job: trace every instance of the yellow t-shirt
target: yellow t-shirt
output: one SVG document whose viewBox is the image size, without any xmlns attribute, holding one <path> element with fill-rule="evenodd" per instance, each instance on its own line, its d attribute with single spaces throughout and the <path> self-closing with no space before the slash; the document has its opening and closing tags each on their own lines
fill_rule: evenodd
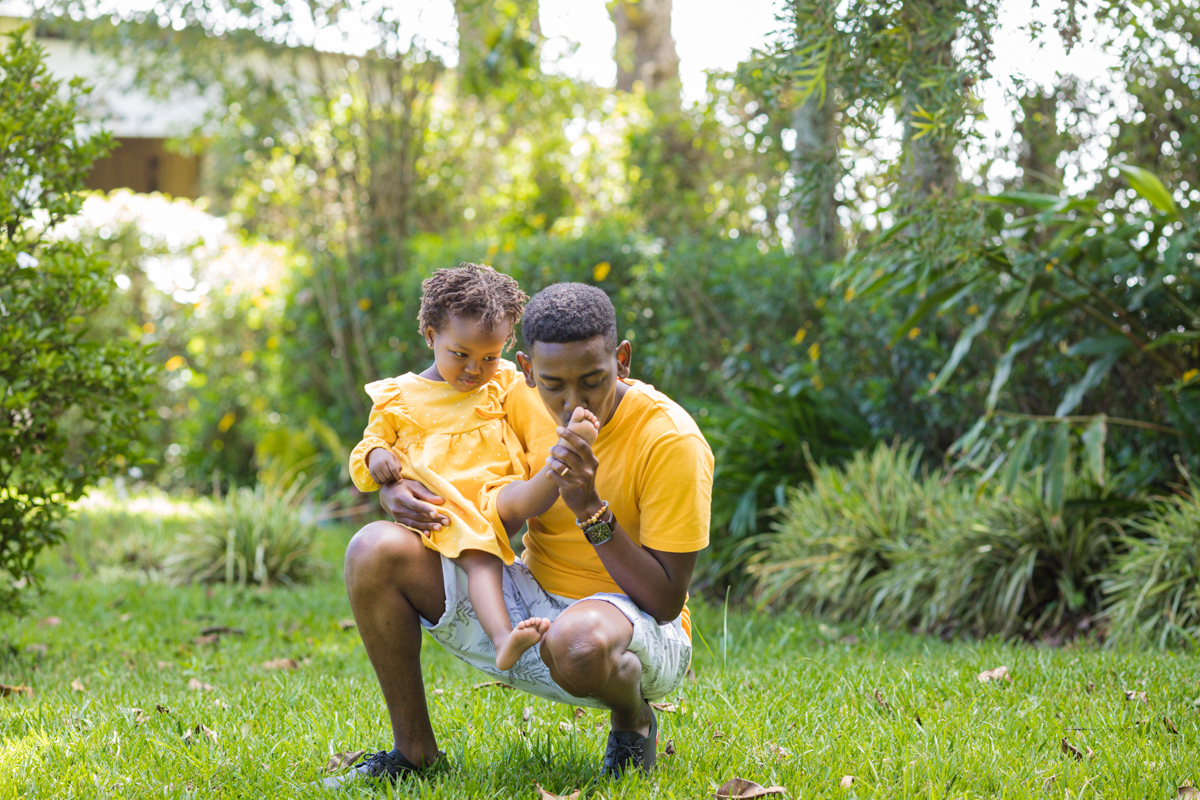
<svg viewBox="0 0 1200 800">
<path fill-rule="evenodd" d="M 379 487 L 367 469 L 366 457 L 375 447 L 387 449 L 398 458 L 404 476 L 417 479 L 427 488 L 447 501 L 439 508 L 450 520 L 449 526 L 422 537 L 426 545 L 454 559 L 465 549 L 483 550 L 499 557 L 507 564 L 515 559 L 506 536 L 497 534 L 487 507 L 504 484 L 524 477 L 526 471 L 522 448 L 504 419 L 503 399 L 518 374 L 512 362 L 502 361 L 494 379 L 471 392 L 460 392 L 443 381 L 435 381 L 410 373 L 365 386 L 374 403 L 363 439 L 352 451 L 349 464 L 352 480 L 361 491 L 376 491 Z"/>
<path fill-rule="evenodd" d="M 616 520 L 636 544 L 665 552 L 695 552 L 708 546 L 714 460 L 712 452 L 694 421 L 679 405 L 647 384 L 632 380 L 612 419 L 600 429 L 593 451 L 599 462 L 595 486 L 600 498 L 608 501 Z M 529 521 L 522 558 L 540 585 L 547 591 L 570 598 L 582 598 L 597 592 L 623 593 L 575 523 L 575 515 L 560 499 L 547 513 Z M 557 423 L 545 409 L 536 391 L 518 378 L 503 400 L 508 422 L 523 447 L 528 471 L 542 469 L 550 448 L 558 442 Z M 684 605 L 682 625 L 690 637 L 690 613 Z M 490 516 L 497 530 L 504 530 L 496 513 Z"/>
</svg>

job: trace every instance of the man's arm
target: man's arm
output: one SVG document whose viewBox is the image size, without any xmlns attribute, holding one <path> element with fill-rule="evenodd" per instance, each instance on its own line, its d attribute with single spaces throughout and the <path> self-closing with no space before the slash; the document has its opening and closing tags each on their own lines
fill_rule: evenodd
<svg viewBox="0 0 1200 800">
<path fill-rule="evenodd" d="M 634 542 L 616 519 L 612 539 L 595 547 L 595 551 L 611 577 L 638 606 L 661 624 L 675 619 L 683 609 L 692 575 L 699 552 L 669 552 L 650 549 Z M 557 484 L 561 498 L 579 520 L 590 518 L 602 508 L 603 504 L 595 489 L 594 483 L 598 462 L 590 446 L 583 439 L 561 426 L 557 431 L 564 442 L 551 448 L 547 464 L 551 470 L 549 477 Z"/>
<path fill-rule="evenodd" d="M 436 531 L 449 524 L 449 518 L 440 512 L 433 504 L 441 505 L 445 501 L 416 480 L 404 479 L 397 482 L 382 486 L 379 491 L 380 505 L 398 523 L 419 532 Z"/>
</svg>

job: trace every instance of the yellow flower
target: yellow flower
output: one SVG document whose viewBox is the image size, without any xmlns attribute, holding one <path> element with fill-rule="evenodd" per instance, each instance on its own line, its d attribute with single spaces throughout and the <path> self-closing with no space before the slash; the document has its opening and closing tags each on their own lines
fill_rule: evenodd
<svg viewBox="0 0 1200 800">
<path fill-rule="evenodd" d="M 844 297 L 844 301 L 848 302 L 852 301 L 856 293 L 854 287 L 848 287 L 845 292 Z"/>
<path fill-rule="evenodd" d="M 807 332 L 804 328 L 799 328 L 793 338 L 792 342 L 794 345 L 798 345 L 802 343 L 806 336 Z"/>
<path fill-rule="evenodd" d="M 1048 273 L 1052 272 L 1054 267 L 1054 261 L 1047 263 L 1045 267 L 1045 271 Z"/>
<path fill-rule="evenodd" d="M 808 354 L 810 361 L 815 362 L 820 358 L 820 344 L 815 342 L 808 347 Z"/>
<path fill-rule="evenodd" d="M 151 334 L 155 332 L 156 328 L 155 324 L 152 322 L 146 322 L 143 327 L 143 331 L 147 334 Z"/>
<path fill-rule="evenodd" d="M 236 416 L 232 411 L 227 411 L 218 423 L 218 430 L 223 433 L 229 430 L 236 421 Z"/>
<path fill-rule="evenodd" d="M 595 265 L 593 272 L 593 277 L 596 282 L 600 282 L 606 279 L 611 270 L 611 264 L 605 260 Z"/>
<path fill-rule="evenodd" d="M 967 313 L 973 315 L 977 313 L 979 309 L 976 304 L 972 304 L 967 308 Z"/>
<path fill-rule="evenodd" d="M 1200 369 L 1196 369 L 1194 368 L 1184 373 L 1182 377 L 1183 382 L 1189 382 L 1196 378 L 1199 373 L 1200 375 Z"/>
<path fill-rule="evenodd" d="M 921 334 L 921 329 L 918 327 L 914 327 L 909 330 L 907 335 L 910 340 L 917 338 Z"/>
<path fill-rule="evenodd" d="M 824 383 L 819 375 L 812 375 L 812 384 L 815 389 L 819 391 L 823 389 Z"/>
<path fill-rule="evenodd" d="M 819 296 L 814 302 L 814 306 L 819 309 L 825 305 L 825 298 Z"/>
<path fill-rule="evenodd" d="M 936 378 L 936 374 L 930 371 L 927 375 L 927 379 L 931 382 L 933 382 Z"/>
<path fill-rule="evenodd" d="M 165 370 L 169 372 L 175 371 L 184 365 L 184 360 L 182 356 L 177 355 L 169 358 L 165 365 Z"/>
<path fill-rule="evenodd" d="M 358 299 L 358 305 L 361 310 L 364 311 L 368 310 L 371 306 L 371 302 L 369 298 L 363 298 Z"/>
</svg>

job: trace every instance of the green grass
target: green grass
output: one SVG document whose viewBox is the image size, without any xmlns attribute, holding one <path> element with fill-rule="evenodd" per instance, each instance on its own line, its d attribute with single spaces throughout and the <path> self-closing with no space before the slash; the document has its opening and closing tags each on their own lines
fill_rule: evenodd
<svg viewBox="0 0 1200 800">
<path fill-rule="evenodd" d="M 1179 784 L 1200 781 L 1200 674 L 1194 656 L 1166 652 L 1108 651 L 1089 646 L 1048 649 L 988 642 L 949 644 L 927 637 L 832 629 L 804 619 L 731 610 L 696 604 L 695 679 L 672 698 L 678 711 L 660 715 L 662 745 L 671 739 L 677 754 L 662 756 L 653 778 L 601 779 L 598 769 L 605 738 L 604 715 L 589 709 L 576 721 L 573 708 L 494 688 L 474 689 L 485 679 L 428 642 L 424 654 L 433 719 L 450 768 L 433 778 L 402 785 L 390 793 L 406 797 L 534 798 L 534 782 L 558 793 L 583 787 L 585 797 L 703 798 L 734 775 L 786 788 L 789 797 L 1174 797 Z M 179 588 L 151 580 L 97 572 L 72 580 L 69 566 L 55 565 L 44 596 L 27 619 L 0 622 L 0 683 L 32 685 L 34 695 L 0 698 L 0 797 L 328 797 L 311 786 L 333 752 L 386 747 L 389 740 L 384 708 L 357 633 L 338 628 L 349 612 L 337 565 L 347 529 L 325 529 L 319 546 L 333 566 L 328 581 L 295 589 Z M 194 642 L 203 628 L 220 624 L 245 630 L 208 645 Z M 1012 683 L 980 684 L 977 673 L 1003 664 L 1012 671 Z M 183 736 L 200 724 L 216 732 L 217 739 L 189 743 Z M 295 671 L 267 670 L 261 663 L 284 657 L 301 662 Z M 1059 749 L 1064 737 L 1094 758 L 1077 761 Z M 1150 706 L 1125 699 L 1126 690 L 1145 691 Z M 215 687 L 211 692 L 188 689 L 192 678 Z M 857 776 L 851 790 L 839 788 L 843 775 Z M 388 796 L 384 788 L 349 796 Z M 56 627 L 40 623 L 50 615 L 63 620 Z M 1164 715 L 1176 725 L 1179 734 L 1167 732 Z"/>
</svg>

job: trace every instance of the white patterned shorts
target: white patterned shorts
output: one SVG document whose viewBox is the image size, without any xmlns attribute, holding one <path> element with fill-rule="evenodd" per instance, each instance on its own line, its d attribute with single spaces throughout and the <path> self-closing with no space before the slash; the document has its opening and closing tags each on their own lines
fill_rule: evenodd
<svg viewBox="0 0 1200 800">
<path fill-rule="evenodd" d="M 444 615 L 434 624 L 422 618 L 421 623 L 433 639 L 458 658 L 508 685 L 543 698 L 571 705 L 604 708 L 603 704 L 594 698 L 579 698 L 571 695 L 554 682 L 540 656 L 540 644 L 530 648 L 510 670 L 503 671 L 496 668 L 494 646 L 480 625 L 468 597 L 466 573 L 443 555 L 442 562 L 446 603 Z M 582 599 L 608 602 L 620 610 L 633 624 L 633 632 L 629 650 L 637 656 L 642 666 L 642 695 L 649 700 L 660 700 L 675 690 L 685 678 L 691 659 L 691 644 L 679 618 L 661 626 L 649 615 L 642 611 L 623 593 L 598 593 Z M 504 567 L 503 594 L 512 625 L 531 617 L 554 619 L 569 606 L 578 601 L 549 593 L 540 586 L 518 557 L 513 564 Z"/>
</svg>

